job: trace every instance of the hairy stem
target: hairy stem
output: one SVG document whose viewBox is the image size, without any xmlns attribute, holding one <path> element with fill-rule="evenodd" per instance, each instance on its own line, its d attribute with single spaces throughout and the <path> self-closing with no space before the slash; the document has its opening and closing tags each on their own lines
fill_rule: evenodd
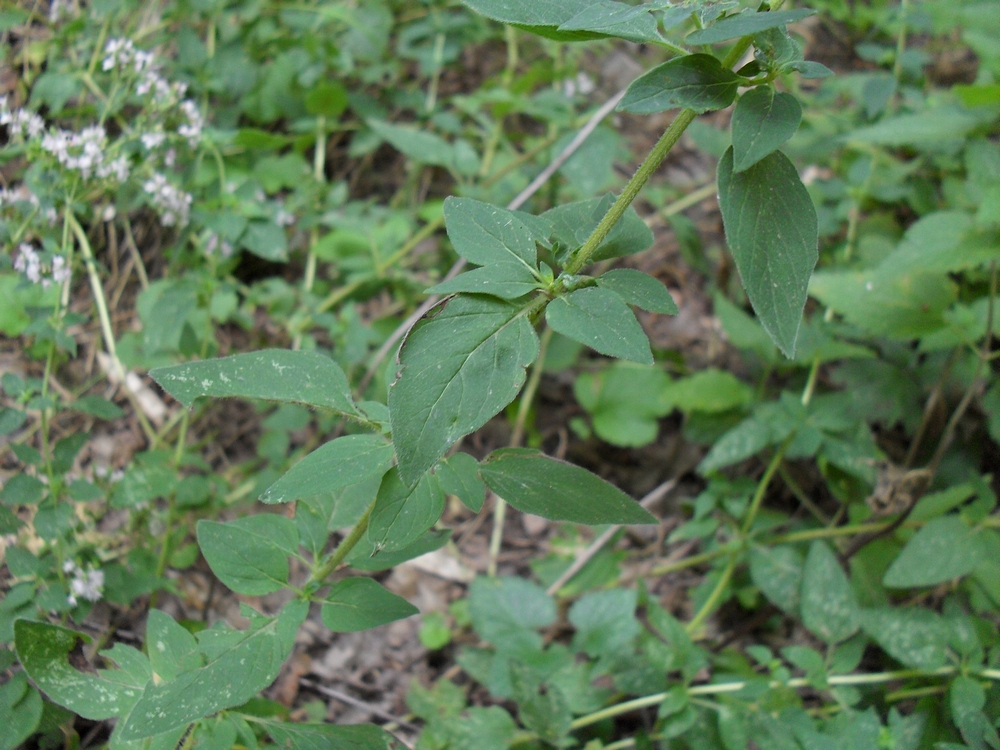
<svg viewBox="0 0 1000 750">
<path fill-rule="evenodd" d="M 373 500 L 362 516 L 348 534 L 312 574 L 305 587 L 307 591 L 311 586 L 321 585 L 329 575 L 333 573 L 362 539 L 367 531 L 371 514 L 377 501 Z"/>
</svg>

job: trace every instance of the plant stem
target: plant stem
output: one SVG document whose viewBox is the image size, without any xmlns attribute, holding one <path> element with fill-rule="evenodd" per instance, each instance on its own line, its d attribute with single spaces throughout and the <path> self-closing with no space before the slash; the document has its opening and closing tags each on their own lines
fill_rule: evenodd
<svg viewBox="0 0 1000 750">
<path fill-rule="evenodd" d="M 171 541 L 171 536 L 175 519 L 176 507 L 176 491 L 170 493 L 167 499 L 165 526 L 156 568 L 156 578 L 162 578 L 165 572 L 170 553 Z M 172 462 L 174 470 L 178 470 L 183 459 L 190 414 L 189 409 L 184 409 L 180 424 L 174 456 Z M 154 590 L 150 598 L 150 609 L 155 608 L 158 590 Z"/>
<path fill-rule="evenodd" d="M 330 574 L 334 572 L 364 536 L 367 531 L 371 514 L 377 501 L 373 500 L 364 513 L 349 533 L 313 573 L 304 588 L 308 590 L 313 585 L 321 585 Z"/>
</svg>

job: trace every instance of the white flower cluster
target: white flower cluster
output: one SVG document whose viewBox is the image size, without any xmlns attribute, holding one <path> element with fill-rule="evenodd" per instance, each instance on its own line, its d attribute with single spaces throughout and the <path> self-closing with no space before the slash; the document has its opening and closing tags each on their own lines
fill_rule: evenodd
<svg viewBox="0 0 1000 750">
<path fill-rule="evenodd" d="M 129 167 L 127 159 L 123 156 L 112 158 L 107 154 L 107 136 L 103 126 L 95 125 L 84 128 L 80 133 L 54 128 L 41 139 L 41 148 L 56 157 L 57 161 L 65 168 L 79 171 L 85 180 L 95 176 L 101 179 L 113 178 L 118 182 L 123 182 L 129 177 Z"/>
<path fill-rule="evenodd" d="M 22 243 L 18 246 L 19 253 L 14 265 L 15 269 L 22 273 L 31 283 L 38 284 L 47 289 L 51 284 L 62 284 L 70 278 L 70 270 L 63 256 L 56 255 L 49 264 L 45 264 L 40 255 L 30 244 Z"/>
<path fill-rule="evenodd" d="M 204 249 L 207 254 L 212 255 L 218 251 L 223 258 L 228 258 L 233 255 L 234 249 L 232 245 L 227 240 L 221 240 L 217 234 L 211 233 L 206 240 L 204 244 Z"/>
<path fill-rule="evenodd" d="M 44 131 L 45 125 L 43 119 L 37 114 L 24 109 L 9 110 L 7 96 L 1 96 L 0 101 L 0 125 L 8 125 L 12 135 L 17 135 L 25 139 L 37 138 Z"/>
<path fill-rule="evenodd" d="M 185 226 L 188 222 L 190 208 L 193 199 L 191 195 L 179 189 L 170 183 L 163 174 L 154 173 L 151 179 L 145 182 L 143 188 L 145 192 L 151 196 L 151 203 L 160 214 L 163 226 Z"/>
<path fill-rule="evenodd" d="M 73 576 L 70 582 L 70 594 L 67 602 L 72 606 L 76 606 L 80 598 L 92 602 L 98 602 L 103 597 L 104 573 L 101 569 L 91 569 L 85 570 L 71 560 L 67 560 L 63 566 L 63 571 Z"/>
<path fill-rule="evenodd" d="M 116 69 L 122 72 L 131 71 L 138 75 L 136 94 L 140 96 L 148 96 L 151 92 L 157 102 L 168 103 L 174 93 L 179 99 L 187 88 L 182 84 L 170 84 L 160 73 L 160 68 L 153 54 L 144 50 L 136 49 L 132 40 L 125 38 L 116 38 L 108 41 L 105 46 L 105 57 L 102 63 L 102 69 L 107 72 Z"/>
<path fill-rule="evenodd" d="M 183 100 L 180 104 L 181 111 L 187 122 L 178 127 L 178 134 L 187 139 L 189 144 L 192 148 L 196 147 L 200 140 L 202 131 L 204 124 L 204 120 L 200 112 L 194 102 L 190 100 Z"/>
</svg>

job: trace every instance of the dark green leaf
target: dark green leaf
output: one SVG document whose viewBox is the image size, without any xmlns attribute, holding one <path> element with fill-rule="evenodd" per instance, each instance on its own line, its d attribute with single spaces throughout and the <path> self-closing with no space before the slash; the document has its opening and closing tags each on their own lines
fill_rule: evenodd
<svg viewBox="0 0 1000 750">
<path fill-rule="evenodd" d="M 293 520 L 274 514 L 262 514 L 237 519 L 228 523 L 220 523 L 204 520 L 199 521 L 197 527 L 198 541 L 206 560 L 218 578 L 227 586 L 238 593 L 257 596 L 280 590 L 289 580 L 288 556 L 295 553 L 298 543 L 298 532 Z"/>
<path fill-rule="evenodd" d="M 8 435 L 19 429 L 27 419 L 27 415 L 19 409 L 11 408 L 0 408 L 0 435 Z"/>
<path fill-rule="evenodd" d="M 6 505 L 13 506 L 39 503 L 45 492 L 45 485 L 37 478 L 24 474 L 16 474 L 6 481 L 0 493 L 0 502 Z"/>
<path fill-rule="evenodd" d="M 536 241 L 545 238 L 536 235 L 514 212 L 472 199 L 449 197 L 444 202 L 444 214 L 449 237 L 457 253 L 476 265 L 491 266 L 495 264 L 510 264 L 519 265 L 530 273 L 536 265 Z"/>
<path fill-rule="evenodd" d="M 753 582 L 772 603 L 791 615 L 797 615 L 799 606 L 804 560 L 803 555 L 794 547 L 785 545 L 772 547 L 752 547 L 750 554 L 750 572 Z"/>
<path fill-rule="evenodd" d="M 477 293 L 493 295 L 502 299 L 514 299 L 524 296 L 540 286 L 539 282 L 525 265 L 518 263 L 498 263 L 463 273 L 450 280 L 438 284 L 428 289 L 427 294 Z"/>
<path fill-rule="evenodd" d="M 392 124 L 378 120 L 370 119 L 366 122 L 375 134 L 389 143 L 395 148 L 418 163 L 439 166 L 463 174 L 473 175 L 478 171 L 479 163 L 473 152 L 471 160 L 463 159 L 456 147 L 439 136 L 409 126 Z"/>
<path fill-rule="evenodd" d="M 935 612 L 917 607 L 904 608 L 890 608 L 866 609 L 861 611 L 860 623 L 865 632 L 891 656 L 907 667 L 931 671 L 944 665 L 948 640 L 948 631 L 941 619 Z"/>
<path fill-rule="evenodd" d="M 331 358 L 312 352 L 283 350 L 265 350 L 222 358 L 154 369 L 149 374 L 168 392 L 187 407 L 199 396 L 252 398 L 297 403 L 328 408 L 341 413 L 355 413 L 350 387 L 342 370 Z"/>
<path fill-rule="evenodd" d="M 688 35 L 685 40 L 687 44 L 696 45 L 713 44 L 731 39 L 754 34 L 769 29 L 780 27 L 813 15 L 814 11 L 806 9 L 784 11 L 756 12 L 747 11 L 718 21 L 706 28 L 695 31 Z"/>
<path fill-rule="evenodd" d="M 625 493 L 586 470 L 568 463 L 547 457 L 537 451 L 525 449 L 501 449 L 492 453 L 481 465 L 480 474 L 490 488 L 514 507 L 524 512 L 536 514 L 554 520 L 565 520 L 588 524 L 632 524 L 655 523 L 656 519 Z"/>
<path fill-rule="evenodd" d="M 748 296 L 763 327 L 786 356 L 794 357 L 796 339 L 808 290 L 809 278 L 818 258 L 818 233 L 816 212 L 812 201 L 791 162 L 780 152 L 774 152 L 743 172 L 733 173 L 733 150 L 729 149 L 720 162 L 718 172 L 719 200 L 728 242 Z"/>
<path fill-rule="evenodd" d="M 240 240 L 241 246 L 258 256 L 267 260 L 277 262 L 286 261 L 288 248 L 285 230 L 273 221 L 265 220 L 251 220 Z"/>
<path fill-rule="evenodd" d="M 389 471 L 383 479 L 368 526 L 368 538 L 376 548 L 391 551 L 401 550 L 415 541 L 439 519 L 444 509 L 444 496 L 437 477 L 428 472 L 412 487 L 407 487 L 396 472 Z"/>
<path fill-rule="evenodd" d="M 978 535 L 958 516 L 950 515 L 931 520 L 912 537 L 886 572 L 883 581 L 884 585 L 891 588 L 902 588 L 931 586 L 958 578 L 971 573 L 978 563 L 986 559 L 986 554 L 979 542 Z"/>
<path fill-rule="evenodd" d="M 958 747 L 968 747 L 980 749 L 1000 747 L 1000 738 L 997 731 L 983 711 L 986 701 L 986 694 L 980 683 L 970 676 L 962 675 L 955 678 L 949 690 L 949 700 L 953 722 L 958 728 L 967 745 Z"/>
<path fill-rule="evenodd" d="M 819 62 L 798 60 L 787 63 L 786 67 L 799 73 L 803 78 L 810 79 L 820 79 L 829 77 L 835 74 L 828 68 Z"/>
<path fill-rule="evenodd" d="M 70 408 L 76 411 L 82 412 L 106 420 L 112 420 L 120 418 L 125 412 L 119 407 L 110 401 L 98 396 L 86 396 L 76 400 L 72 403 Z"/>
<path fill-rule="evenodd" d="M 598 33 L 577 31 L 559 32 L 558 27 L 576 15 L 587 10 L 591 0 L 541 0 L 537 3 L 530 0 L 463 0 L 464 4 L 472 10 L 493 20 L 517 26 L 546 37 L 564 41 L 584 40 L 602 37 Z"/>
<path fill-rule="evenodd" d="M 380 436 L 359 434 L 343 436 L 330 441 L 303 458 L 262 494 L 259 499 L 265 503 L 285 503 L 342 488 L 362 482 L 371 477 L 385 473 L 393 460 L 393 446 Z"/>
<path fill-rule="evenodd" d="M 446 530 L 429 530 L 412 543 L 396 551 L 376 550 L 373 544 L 359 544 L 347 558 L 347 562 L 354 568 L 360 571 L 375 572 L 389 569 L 405 562 L 441 548 L 448 542 L 452 532 Z"/>
<path fill-rule="evenodd" d="M 476 513 L 480 511 L 485 500 L 486 488 L 479 476 L 479 465 L 475 458 L 466 453 L 459 452 L 452 455 L 440 463 L 435 471 L 444 492 L 457 497 L 471 510 Z"/>
<path fill-rule="evenodd" d="M 326 596 L 321 609 L 321 617 L 325 626 L 334 632 L 355 632 L 380 626 L 418 613 L 417 608 L 402 598 L 390 592 L 371 578 L 354 577 L 342 580 L 335 584 Z"/>
<path fill-rule="evenodd" d="M 348 103 L 348 92 L 340 82 L 325 80 L 316 85 L 305 97 L 306 110 L 311 114 L 318 115 L 333 119 L 338 118 L 346 108 Z"/>
<path fill-rule="evenodd" d="M 43 702 L 39 692 L 29 685 L 24 672 L 15 672 L 8 682 L 0 687 L 0 724 L 3 728 L 0 738 L 0 750 L 15 750 L 35 732 L 42 718 Z"/>
<path fill-rule="evenodd" d="M 472 582 L 469 591 L 469 614 L 476 632 L 499 649 L 509 652 L 523 652 L 539 648 L 542 639 L 535 630 L 552 624 L 556 618 L 556 603 L 540 586 L 525 579 L 504 577 L 489 578 L 479 577 Z"/>
<path fill-rule="evenodd" d="M 742 172 L 773 152 L 794 135 L 800 123 L 802 111 L 797 99 L 789 94 L 775 91 L 771 86 L 759 86 L 743 94 L 738 101 L 733 113 L 732 124 L 733 168 L 735 172 Z"/>
<path fill-rule="evenodd" d="M 803 572 L 800 599 L 802 622 L 811 631 L 827 643 L 832 644 L 845 640 L 858 630 L 860 621 L 860 611 L 853 591 L 848 580 L 835 556 L 822 541 L 814 541 L 810 547 Z"/>
<path fill-rule="evenodd" d="M 678 314 L 678 308 L 670 293 L 662 283 L 650 275 L 634 269 L 614 269 L 597 278 L 597 285 L 614 292 L 629 304 L 650 312 L 665 314 Z"/>
<path fill-rule="evenodd" d="M 637 591 L 619 588 L 614 590 L 591 592 L 578 599 L 569 610 L 568 619 L 577 630 L 573 642 L 574 648 L 596 658 L 614 653 L 628 646 L 642 629 L 635 615 L 637 603 Z"/>
<path fill-rule="evenodd" d="M 164 680 L 172 680 L 183 672 L 203 666 L 197 650 L 197 643 L 193 635 L 168 615 L 160 610 L 153 609 L 147 614 L 146 647 L 152 669 L 155 674 Z"/>
<path fill-rule="evenodd" d="M 615 292 L 596 287 L 587 287 L 569 293 L 552 301 L 546 309 L 546 320 L 555 331 L 586 345 L 605 355 L 651 365 L 653 360 L 647 336 L 626 303 Z"/>
<path fill-rule="evenodd" d="M 640 114 L 648 114 L 676 108 L 687 108 L 699 113 L 726 108 L 734 101 L 739 86 L 740 78 L 730 70 L 723 68 L 718 59 L 711 55 L 699 53 L 676 58 L 653 68 L 633 81 L 618 106 L 619 110 Z"/>
<path fill-rule="evenodd" d="M 593 0 L 591 5 L 560 25 L 558 31 L 587 31 L 640 43 L 647 42 L 657 42 L 661 40 L 655 19 L 650 15 L 646 7 L 629 5 L 609 0 Z"/>
<path fill-rule="evenodd" d="M 412 485 L 459 439 L 479 428 L 515 398 L 525 379 L 525 368 L 538 356 L 538 338 L 531 324 L 517 306 L 493 298 L 460 296 L 447 303 L 443 310 L 417 324 L 402 345 L 398 356 L 400 367 L 395 383 L 390 388 L 388 401 L 400 476 L 407 485 Z"/>
<path fill-rule="evenodd" d="M 347 725 L 319 724 L 304 724 L 256 719 L 255 723 L 261 725 L 279 747 L 301 750 L 391 750 L 395 745 L 391 736 L 379 727 L 371 724 Z"/>
<path fill-rule="evenodd" d="M 540 217 L 552 223 L 552 240 L 558 244 L 557 260 L 561 263 L 565 262 L 570 252 L 583 245 L 614 202 L 614 196 L 608 195 L 603 197 L 561 205 L 547 211 Z M 651 231 L 632 206 L 624 215 L 598 247 L 593 256 L 593 262 L 640 253 L 653 245 L 653 237 Z"/>
</svg>

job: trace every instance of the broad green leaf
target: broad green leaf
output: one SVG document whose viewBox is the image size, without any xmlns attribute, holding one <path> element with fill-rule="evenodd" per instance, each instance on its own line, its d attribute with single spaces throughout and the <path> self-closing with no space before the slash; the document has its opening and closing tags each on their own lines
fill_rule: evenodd
<svg viewBox="0 0 1000 750">
<path fill-rule="evenodd" d="M 524 296 L 540 286 L 539 282 L 525 265 L 518 263 L 498 263 L 463 273 L 448 281 L 443 282 L 428 289 L 427 294 L 479 293 L 511 300 Z"/>
<path fill-rule="evenodd" d="M 573 604 L 568 613 L 569 622 L 577 629 L 573 642 L 574 648 L 594 658 L 612 654 L 626 647 L 642 629 L 635 615 L 637 603 L 637 591 L 619 588 L 611 590 L 587 593 Z"/>
<path fill-rule="evenodd" d="M 368 540 L 368 544 L 360 543 L 347 558 L 349 565 L 359 571 L 376 572 L 392 568 L 397 565 L 441 548 L 447 543 L 452 533 L 447 530 L 430 530 L 423 534 L 415 541 L 396 551 L 376 550 L 376 546 Z"/>
<path fill-rule="evenodd" d="M 799 606 L 804 562 L 804 556 L 794 547 L 786 545 L 772 547 L 754 546 L 750 552 L 750 572 L 752 581 L 770 601 L 788 614 L 797 615 Z"/>
<path fill-rule="evenodd" d="M 0 686 L 0 727 L 4 727 L 0 735 L 0 750 L 15 750 L 35 732 L 42 717 L 43 702 L 39 692 L 29 685 L 25 673 L 20 671 L 15 673 L 4 685 Z"/>
<path fill-rule="evenodd" d="M 342 580 L 333 586 L 325 597 L 321 610 L 322 621 L 326 627 L 335 632 L 354 632 L 373 628 L 420 613 L 418 609 L 401 597 L 390 592 L 371 578 L 355 577 Z"/>
<path fill-rule="evenodd" d="M 587 31 L 628 40 L 638 43 L 660 41 L 662 37 L 658 33 L 656 20 L 649 14 L 648 8 L 640 6 L 636 7 L 609 0 L 593 0 L 590 6 L 563 23 L 558 27 L 558 31 Z"/>
<path fill-rule="evenodd" d="M 782 402 L 767 402 L 757 407 L 752 415 L 722 435 L 699 465 L 698 470 L 703 474 L 747 459 L 769 445 L 777 444 L 789 437 L 801 424 L 804 418 L 804 413 L 791 413 Z"/>
<path fill-rule="evenodd" d="M 836 557 L 824 542 L 814 541 L 810 547 L 803 570 L 800 597 L 802 622 L 808 629 L 827 643 L 832 644 L 845 640 L 855 633 L 859 627 L 860 611 L 852 588 Z"/>
<path fill-rule="evenodd" d="M 307 112 L 314 115 L 318 115 L 330 118 L 339 118 L 348 105 L 348 93 L 345 87 L 337 81 L 323 80 L 312 89 L 305 97 L 305 104 Z"/>
<path fill-rule="evenodd" d="M 617 109 L 638 114 L 649 114 L 676 108 L 687 108 L 699 113 L 726 108 L 735 100 L 741 78 L 723 66 L 713 55 L 698 53 L 675 58 L 651 69 L 631 83 Z"/>
<path fill-rule="evenodd" d="M 147 619 L 146 646 L 151 668 L 155 674 L 164 680 L 171 680 L 181 673 L 202 666 L 197 650 L 197 643 L 193 635 L 167 614 L 159 610 L 154 609 L 149 611 Z"/>
<path fill-rule="evenodd" d="M 947 210 L 934 212 L 923 217 L 908 228 L 896 251 L 887 256 L 878 266 L 878 274 L 889 278 L 898 277 L 910 273 L 948 273 L 986 264 L 1000 257 L 1000 251 L 994 238 L 987 234 L 974 233 L 972 217 L 964 212 Z"/>
<path fill-rule="evenodd" d="M 541 646 L 541 636 L 534 630 L 552 625 L 556 618 L 557 612 L 554 600 L 537 584 L 522 578 L 498 577 L 491 578 L 477 577 L 470 586 L 468 600 L 470 617 L 474 628 L 479 635 L 502 651 L 511 652 L 525 652 L 537 649 Z"/>
<path fill-rule="evenodd" d="M 963 139 L 974 129 L 982 123 L 982 117 L 958 108 L 941 107 L 928 109 L 912 114 L 904 114 L 884 119 L 873 125 L 855 130 L 843 136 L 844 140 L 850 143 L 898 147 L 903 146 L 926 147 L 938 147 L 949 142 L 957 142 Z"/>
<path fill-rule="evenodd" d="M 771 86 L 759 86 L 743 94 L 738 101 L 731 119 L 734 172 L 742 172 L 773 152 L 794 135 L 801 120 L 802 110 L 796 98 L 789 94 L 775 91 Z"/>
<path fill-rule="evenodd" d="M 287 260 L 288 245 L 285 230 L 273 221 L 265 220 L 254 220 L 249 222 L 245 231 L 240 240 L 240 245 L 259 257 L 275 262 L 283 262 Z"/>
<path fill-rule="evenodd" d="M 695 31 L 686 37 L 685 42 L 691 45 L 700 45 L 711 44 L 749 35 L 795 22 L 811 15 L 816 11 L 804 9 L 766 12 L 745 12 L 717 21 L 706 28 Z"/>
<path fill-rule="evenodd" d="M 393 446 L 381 437 L 376 435 L 357 434 L 344 436 L 328 442 L 308 455 L 296 464 L 259 497 L 263 503 L 285 503 L 360 483 L 374 476 L 383 474 L 391 465 L 393 457 Z"/>
<path fill-rule="evenodd" d="M 537 451 L 526 449 L 500 449 L 492 453 L 481 464 L 480 473 L 487 486 L 517 509 L 553 520 L 564 520 L 588 524 L 632 524 L 655 523 L 656 519 L 625 493 L 585 469 L 545 456 Z"/>
<path fill-rule="evenodd" d="M 444 509 L 444 496 L 437 477 L 428 472 L 412 487 L 406 487 L 396 472 L 389 471 L 383 479 L 369 520 L 368 537 L 377 550 L 397 551 L 406 547 L 416 540 L 439 519 Z"/>
<path fill-rule="evenodd" d="M 99 675 L 79 671 L 70 665 L 68 658 L 80 638 L 89 643 L 87 636 L 58 626 L 21 619 L 14 624 L 16 651 L 21 664 L 34 683 L 53 701 L 88 719 L 101 720 L 123 715 L 136 703 L 143 691 L 143 686 L 108 678 L 110 669 Z"/>
<path fill-rule="evenodd" d="M 454 454 L 441 462 L 435 470 L 443 491 L 449 495 L 455 496 L 472 511 L 477 513 L 481 510 L 486 494 L 486 488 L 479 476 L 479 465 L 475 458 L 466 453 L 460 452 Z"/>
<path fill-rule="evenodd" d="M 596 287 L 587 287 L 569 293 L 552 301 L 546 309 L 546 320 L 555 331 L 586 345 L 605 355 L 652 365 L 653 360 L 647 336 L 624 300 L 612 291 Z"/>
<path fill-rule="evenodd" d="M 719 199 L 727 240 L 749 298 L 763 327 L 787 357 L 794 357 L 796 339 L 807 295 L 809 279 L 818 257 L 818 238 L 817 215 L 812 201 L 791 162 L 780 152 L 774 152 L 739 174 L 733 172 L 733 150 L 729 149 L 719 164 L 718 175 Z"/>
<path fill-rule="evenodd" d="M 658 431 L 658 419 L 672 411 L 672 405 L 664 402 L 661 396 L 671 382 L 661 368 L 617 360 L 607 367 L 595 372 L 582 372 L 574 382 L 574 394 L 581 405 L 590 414 L 595 432 L 604 440 L 618 446 L 640 446 L 648 444 L 656 438 Z"/>
<path fill-rule="evenodd" d="M 297 403 L 328 408 L 341 413 L 355 413 L 350 387 L 342 370 L 332 359 L 313 352 L 282 350 L 267 350 L 155 369 L 149 373 L 164 389 L 187 407 L 199 396 L 248 398 Z"/>
<path fill-rule="evenodd" d="M 443 205 L 447 232 L 457 253 L 471 262 L 483 266 L 512 263 L 522 266 L 530 272 L 536 265 L 536 241 L 545 237 L 539 237 L 512 211 L 473 199 L 448 197 Z"/>
<path fill-rule="evenodd" d="M 614 292 L 629 304 L 650 312 L 675 315 L 679 312 L 677 306 L 670 293 L 662 283 L 650 275 L 634 269 L 614 269 L 597 278 L 597 285 Z"/>
<path fill-rule="evenodd" d="M 602 34 L 584 31 L 559 31 L 558 27 L 576 15 L 587 10 L 592 0 L 541 0 L 537 3 L 530 0 L 463 0 L 464 4 L 472 10 L 493 20 L 512 25 L 543 36 L 561 41 L 579 41 L 602 38 Z"/>
<path fill-rule="evenodd" d="M 753 401 L 753 391 L 745 384 L 729 372 L 708 368 L 687 377 L 677 379 L 667 385 L 660 395 L 662 402 L 671 409 L 676 408 L 686 413 L 694 412 L 717 413 L 743 407 Z"/>
<path fill-rule="evenodd" d="M 864 631 L 893 658 L 908 667 L 927 670 L 933 670 L 945 665 L 948 632 L 939 615 L 927 609 L 916 607 L 903 608 L 882 608 L 861 610 L 860 623 Z"/>
<path fill-rule="evenodd" d="M 538 338 L 530 322 L 518 306 L 488 297 L 460 296 L 446 303 L 443 310 L 417 324 L 402 345 L 398 357 L 400 368 L 396 379 L 389 391 L 388 403 L 400 475 L 405 483 L 412 486 L 456 441 L 482 426 L 515 398 L 525 380 L 525 369 L 538 355 Z"/>
<path fill-rule="evenodd" d="M 391 736 L 380 727 L 370 724 L 348 725 L 278 722 L 262 719 L 255 719 L 255 724 L 261 725 L 279 747 L 301 750 L 390 750 L 396 745 Z"/>
<path fill-rule="evenodd" d="M 288 581 L 289 569 L 287 557 L 296 553 L 298 542 L 298 531 L 293 520 L 276 514 L 260 514 L 237 519 L 227 523 L 200 520 L 197 525 L 198 543 L 207 562 L 221 582 L 237 593 L 257 596 L 280 590 Z"/>
<path fill-rule="evenodd" d="M 245 703 L 273 682 L 291 651 L 297 630 L 308 614 L 308 602 L 296 601 L 286 605 L 277 618 L 254 617 L 247 631 L 232 631 L 227 628 L 215 628 L 200 635 L 200 649 L 207 659 L 206 666 L 180 674 L 176 679 L 158 685 L 150 683 L 121 726 L 118 735 L 121 740 L 135 740 L 165 732 L 225 709 Z"/>
<path fill-rule="evenodd" d="M 367 124 L 371 130 L 399 151 L 417 163 L 443 167 L 461 175 L 475 175 L 479 169 L 479 160 L 473 151 L 467 155 L 460 152 L 457 146 L 432 133 L 423 131 L 411 126 L 398 125 L 378 120 L 368 119 Z"/>
<path fill-rule="evenodd" d="M 69 407 L 73 410 L 92 415 L 104 420 L 114 420 L 119 418 L 125 414 L 123 410 L 111 401 L 98 396 L 85 396 L 73 402 Z"/>
<path fill-rule="evenodd" d="M 45 485 L 38 479 L 23 473 L 16 474 L 8 479 L 0 491 L 0 502 L 9 506 L 36 504 L 42 500 L 46 490 Z"/>
<path fill-rule="evenodd" d="M 561 205 L 547 211 L 540 217 L 552 223 L 552 240 L 557 243 L 556 258 L 561 263 L 565 263 L 570 252 L 583 245 L 614 202 L 614 196 L 608 195 L 603 197 Z M 594 262 L 634 254 L 648 249 L 653 243 L 653 233 L 638 215 L 633 207 L 629 207 L 624 215 L 598 247 L 593 256 Z"/>
<path fill-rule="evenodd" d="M 986 701 L 986 692 L 975 678 L 965 675 L 960 675 L 953 680 L 949 692 L 949 704 L 952 720 L 959 730 L 967 745 L 954 745 L 955 747 L 990 748 L 1000 747 L 1000 738 L 993 724 L 983 711 Z"/>
<path fill-rule="evenodd" d="M 950 515 L 933 519 L 925 525 L 911 538 L 886 572 L 883 581 L 885 586 L 891 588 L 903 588 L 931 586 L 965 576 L 973 571 L 979 562 L 985 559 L 985 550 L 980 546 L 978 536 L 959 516 Z"/>
</svg>

